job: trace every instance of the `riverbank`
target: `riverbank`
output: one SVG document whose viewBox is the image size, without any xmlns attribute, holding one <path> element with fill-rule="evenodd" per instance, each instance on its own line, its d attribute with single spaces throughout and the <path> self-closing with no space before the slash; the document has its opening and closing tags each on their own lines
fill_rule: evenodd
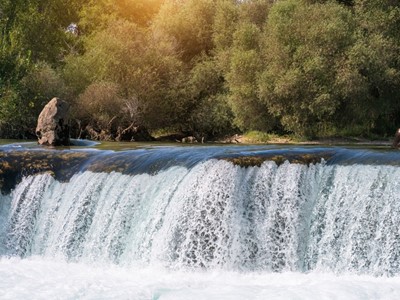
<svg viewBox="0 0 400 300">
<path fill-rule="evenodd" d="M 383 137 L 371 139 L 358 137 L 330 137 L 310 139 L 292 136 L 293 135 L 282 135 L 270 134 L 259 132 L 255 131 L 243 134 L 238 134 L 216 141 L 216 143 L 223 143 L 246 144 L 289 144 L 312 145 L 353 145 L 351 144 L 360 145 L 368 145 L 391 146 L 394 138 L 385 138 Z"/>
<path fill-rule="evenodd" d="M 271 136 L 267 139 L 260 139 L 250 138 L 245 135 L 236 135 L 228 137 L 209 141 L 210 140 L 205 140 L 203 144 L 207 145 L 229 144 L 246 145 L 267 145 L 271 144 L 280 145 L 325 145 L 329 146 L 338 145 L 349 145 L 384 146 L 391 147 L 392 143 L 392 139 L 387 138 L 375 139 L 341 137 L 313 139 L 300 139 L 288 136 Z M 184 143 L 173 140 L 158 140 L 150 142 L 123 142 L 103 141 L 73 140 L 71 146 L 85 146 L 85 144 L 80 141 L 85 141 L 90 143 L 90 147 L 101 148 L 109 148 L 118 145 L 118 148 L 124 148 L 128 147 L 130 148 L 135 145 L 142 145 L 146 144 L 151 145 L 184 145 L 201 144 L 203 143 Z M 18 144 L 27 143 L 36 143 L 36 140 L 4 139 L 0 139 L 0 145 Z"/>
</svg>

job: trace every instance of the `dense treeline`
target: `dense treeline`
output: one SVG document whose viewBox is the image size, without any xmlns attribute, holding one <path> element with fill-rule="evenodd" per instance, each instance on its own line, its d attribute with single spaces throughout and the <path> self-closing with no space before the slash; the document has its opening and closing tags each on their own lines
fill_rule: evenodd
<svg viewBox="0 0 400 300">
<path fill-rule="evenodd" d="M 253 130 L 311 136 L 391 134 L 400 124 L 400 2 L 395 0 L 344 0 L 340 1 L 306 0 L 119 0 L 0 0 L 0 137 L 24 138 L 33 136 L 37 116 L 47 101 L 56 95 L 72 103 L 74 135 L 79 136 L 88 125 L 92 130 L 111 136 L 120 128 L 125 128 L 133 124 L 143 126 L 154 131 L 182 132 L 210 137 Z"/>
</svg>

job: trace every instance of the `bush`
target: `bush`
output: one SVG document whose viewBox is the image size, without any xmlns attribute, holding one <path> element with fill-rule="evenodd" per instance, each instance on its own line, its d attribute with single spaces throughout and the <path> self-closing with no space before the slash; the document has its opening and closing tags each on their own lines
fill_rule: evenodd
<svg viewBox="0 0 400 300">
<path fill-rule="evenodd" d="M 96 128 L 102 129 L 106 129 L 109 131 L 116 131 L 117 127 L 123 120 L 123 111 L 124 103 L 122 97 L 120 96 L 118 87 L 116 84 L 109 82 L 100 82 L 89 85 L 83 93 L 79 97 L 73 112 L 74 117 L 78 119 L 84 125 L 90 125 Z"/>
</svg>

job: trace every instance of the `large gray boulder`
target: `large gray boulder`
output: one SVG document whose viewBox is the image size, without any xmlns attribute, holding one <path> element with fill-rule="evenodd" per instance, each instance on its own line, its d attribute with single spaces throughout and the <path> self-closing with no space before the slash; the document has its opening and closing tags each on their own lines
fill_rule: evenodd
<svg viewBox="0 0 400 300">
<path fill-rule="evenodd" d="M 36 134 L 38 138 L 38 143 L 42 145 L 55 146 L 66 146 L 70 145 L 69 133 L 70 131 L 68 119 L 68 116 L 70 105 L 66 102 L 58 98 L 53 98 L 43 109 L 39 116 L 36 130 Z"/>
</svg>

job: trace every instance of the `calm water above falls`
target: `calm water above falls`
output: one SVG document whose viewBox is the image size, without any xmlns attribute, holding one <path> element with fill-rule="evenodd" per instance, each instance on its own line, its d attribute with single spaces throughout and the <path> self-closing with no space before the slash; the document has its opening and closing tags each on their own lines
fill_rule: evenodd
<svg viewBox="0 0 400 300">
<path fill-rule="evenodd" d="M 0 197 L 0 298 L 23 298 L 35 284 L 42 289 L 37 300 L 47 295 L 59 296 L 56 287 L 52 294 L 46 294 L 45 289 L 58 286 L 65 299 L 77 298 L 98 299 L 106 289 L 110 298 L 153 299 L 230 299 L 234 293 L 243 296 L 236 299 L 299 299 L 344 297 L 358 299 L 398 299 L 400 292 L 400 180 L 400 154 L 396 151 L 373 149 L 258 146 L 241 147 L 154 147 L 119 152 L 81 149 L 57 151 L 50 151 L 2 146 L 0 150 L 0 161 L 3 165 L 2 173 L 14 174 L 12 189 Z M 26 153 L 40 158 L 41 165 L 32 168 L 31 162 L 22 163 L 20 173 L 3 167 Z M 255 166 L 241 167 L 236 158 L 261 157 Z M 12 282 L 17 280 L 25 284 L 27 289 L 12 290 Z M 66 292 L 56 278 L 71 278 L 63 283 L 71 288 Z M 61 170 L 60 156 L 64 161 L 73 162 Z M 92 274 L 100 268 L 105 277 L 99 278 Z M 82 273 L 84 278 L 79 284 L 74 271 Z M 37 273 L 43 278 L 40 286 L 34 279 Z M 314 287 L 314 294 L 305 293 L 306 288 Z M 52 172 L 42 166 L 48 160 Z M 332 292 L 339 287 L 341 292 Z M 80 284 L 79 291 L 73 289 Z"/>
</svg>

